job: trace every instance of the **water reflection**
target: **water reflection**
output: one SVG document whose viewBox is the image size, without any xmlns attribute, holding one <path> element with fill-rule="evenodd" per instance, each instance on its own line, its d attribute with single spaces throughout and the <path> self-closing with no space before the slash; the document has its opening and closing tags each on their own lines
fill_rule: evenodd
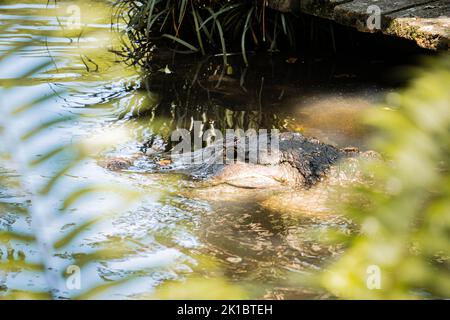
<svg viewBox="0 0 450 320">
<path fill-rule="evenodd" d="M 230 56 L 228 66 L 223 66 L 221 57 L 198 59 L 180 54 L 169 54 L 162 50 L 154 57 L 138 91 L 140 95 L 131 101 L 129 106 L 122 114 L 123 118 L 141 120 L 151 132 L 161 135 L 167 140 L 173 129 L 180 128 L 191 129 L 193 121 L 202 121 L 205 130 L 213 128 L 223 131 L 227 129 L 269 129 L 274 128 L 284 131 L 295 131 L 320 138 L 328 142 L 342 147 L 351 145 L 361 147 L 365 130 L 360 124 L 358 115 L 381 99 L 386 90 L 373 79 L 366 79 L 371 72 L 380 66 L 374 64 L 364 69 L 366 73 L 361 73 L 360 63 L 336 65 L 336 61 L 323 59 L 305 58 L 291 58 L 281 55 L 257 55 L 252 58 L 250 66 L 245 67 L 240 56 Z"/>
</svg>

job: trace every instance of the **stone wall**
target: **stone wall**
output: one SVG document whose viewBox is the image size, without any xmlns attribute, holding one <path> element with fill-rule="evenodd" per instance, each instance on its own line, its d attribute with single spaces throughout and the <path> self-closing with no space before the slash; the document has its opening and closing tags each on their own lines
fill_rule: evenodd
<svg viewBox="0 0 450 320">
<path fill-rule="evenodd" d="M 284 12 L 302 12 L 324 18 L 333 20 L 341 24 L 354 27 L 363 32 L 378 32 L 415 41 L 420 46 L 427 49 L 448 51 L 450 47 L 450 0 L 268 0 L 268 7 Z M 380 22 L 376 28 L 367 21 L 376 22 Z"/>
</svg>

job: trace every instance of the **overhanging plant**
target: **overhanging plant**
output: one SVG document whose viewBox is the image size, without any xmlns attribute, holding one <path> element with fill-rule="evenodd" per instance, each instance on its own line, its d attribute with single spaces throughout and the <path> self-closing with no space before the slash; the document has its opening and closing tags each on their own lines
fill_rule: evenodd
<svg viewBox="0 0 450 320">
<path fill-rule="evenodd" d="M 275 50 L 281 38 L 287 41 L 291 46 L 295 44 L 291 15 L 269 9 L 267 5 L 267 0 L 131 0 L 120 0 L 115 4 L 126 12 L 121 16 L 125 19 L 127 26 L 126 32 L 131 42 L 132 50 L 135 58 L 140 59 L 146 58 L 156 42 L 163 40 L 168 40 L 170 44 L 174 44 L 184 48 L 191 52 L 199 52 L 204 55 L 210 53 L 216 53 L 219 49 L 223 57 L 224 61 L 227 65 L 227 56 L 231 50 L 236 50 L 241 53 L 245 63 L 249 64 L 247 54 L 250 49 L 264 47 L 270 50 Z"/>
</svg>

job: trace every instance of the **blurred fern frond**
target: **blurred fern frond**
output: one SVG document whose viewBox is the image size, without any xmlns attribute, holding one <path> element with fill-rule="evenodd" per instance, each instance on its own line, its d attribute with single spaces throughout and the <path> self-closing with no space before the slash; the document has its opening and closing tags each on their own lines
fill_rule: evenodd
<svg viewBox="0 0 450 320">
<path fill-rule="evenodd" d="M 123 243 L 111 241 L 82 253 L 73 253 L 73 246 L 79 239 L 84 237 L 119 210 L 128 208 L 140 195 L 126 186 L 101 185 L 89 183 L 75 184 L 67 184 L 67 177 L 91 156 L 103 150 L 123 137 L 124 131 L 103 133 L 96 137 L 88 140 L 71 136 L 65 139 L 59 130 L 67 130 L 67 124 L 83 116 L 82 114 L 58 114 L 55 118 L 55 112 L 45 112 L 46 103 L 56 100 L 60 92 L 52 91 L 38 83 L 31 98 L 21 92 L 25 89 L 24 85 L 33 84 L 33 79 L 46 70 L 50 63 L 47 59 L 36 59 L 35 63 L 19 76 L 9 78 L 1 83 L 0 94 L 1 99 L 0 118 L 1 161 L 0 184 L 0 237 L 0 299 L 27 299 L 92 298 L 132 278 L 128 277 L 107 282 L 94 280 L 84 281 L 94 272 L 88 266 L 94 262 L 123 259 L 129 256 L 130 250 Z M 8 59 L 16 55 L 20 55 L 20 51 L 33 43 L 29 42 L 0 53 L 0 66 L 10 63 Z M 95 195 L 99 196 L 111 192 L 117 201 L 109 206 L 89 203 Z M 30 290 L 26 285 L 27 281 L 17 283 L 6 281 L 12 275 L 24 274 L 33 278 L 37 284 Z M 80 286 L 72 286 L 75 274 L 83 277 Z M 74 219 L 73 210 L 77 207 L 76 223 L 66 222 Z M 84 207 L 102 211 L 88 210 L 84 213 Z M 61 261 L 61 255 L 70 257 Z M 3 224 L 3 218 L 9 222 Z"/>
</svg>

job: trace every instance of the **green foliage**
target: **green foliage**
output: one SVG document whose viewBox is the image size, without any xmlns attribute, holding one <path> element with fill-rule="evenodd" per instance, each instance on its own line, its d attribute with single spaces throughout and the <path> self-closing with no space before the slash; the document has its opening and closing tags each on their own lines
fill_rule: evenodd
<svg viewBox="0 0 450 320">
<path fill-rule="evenodd" d="M 294 44 L 293 28 L 289 15 L 268 9 L 263 0 L 222 0 L 216 1 L 205 0 L 118 0 L 119 9 L 128 8 L 125 19 L 128 26 L 128 35 L 131 41 L 132 51 L 138 60 L 145 59 L 150 53 L 155 40 L 165 38 L 193 52 L 200 52 L 205 55 L 211 49 L 220 48 L 225 64 L 227 64 L 227 54 L 230 47 L 238 48 L 242 53 L 245 63 L 247 63 L 247 53 L 251 45 L 255 47 L 266 46 L 270 50 L 275 50 L 281 36 L 288 40 L 290 46 Z"/>
<path fill-rule="evenodd" d="M 226 281 L 220 278 L 211 279 L 199 278 L 189 278 L 183 282 L 168 282 L 161 286 L 151 298 L 154 299 L 190 300 L 194 299 L 213 300 L 242 299 L 249 299 L 248 293 L 247 293 L 236 285 L 232 285 Z"/>
<path fill-rule="evenodd" d="M 343 256 L 321 275 L 322 286 L 341 298 L 390 299 L 439 297 L 450 298 L 450 90 L 450 60 L 448 56 L 439 60 L 429 61 L 426 67 L 412 72 L 414 78 L 407 89 L 400 93 L 389 94 L 386 108 L 371 111 L 367 116 L 368 123 L 378 130 L 372 147 L 382 153 L 387 161 L 368 163 L 365 172 L 370 183 L 353 187 L 342 211 L 361 226 L 361 232 L 348 239 L 348 247 Z M 380 270 L 381 287 L 369 289 L 376 281 L 376 267 Z"/>
<path fill-rule="evenodd" d="M 84 284 L 80 290 L 70 291 L 67 285 L 67 280 L 71 275 L 68 267 L 75 265 L 84 273 L 92 262 L 105 262 L 126 257 L 131 253 L 125 244 L 115 241 L 111 241 L 87 252 L 73 253 L 73 243 L 88 234 L 91 229 L 118 211 L 120 207 L 103 212 L 92 214 L 81 213 L 80 222 L 62 231 L 54 232 L 54 226 L 58 226 L 81 203 L 86 205 L 88 197 L 113 193 L 125 210 L 138 197 L 138 193 L 125 187 L 87 183 L 69 188 L 63 180 L 76 169 L 89 157 L 109 147 L 123 137 L 124 130 L 118 133 L 104 133 L 99 137 L 88 139 L 74 139 L 61 140 L 57 147 L 53 144 L 44 145 L 38 157 L 27 151 L 35 145 L 41 143 L 51 136 L 68 121 L 80 120 L 85 115 L 77 114 L 51 116 L 52 112 L 43 118 L 42 107 L 44 103 L 56 98 L 61 92 L 49 94 L 48 90 L 39 91 L 32 99 L 18 103 L 9 97 L 18 97 L 17 92 L 24 83 L 29 83 L 43 72 L 50 62 L 36 59 L 35 65 L 21 76 L 3 81 L 1 90 L 2 102 L 0 118 L 1 159 L 7 170 L 0 175 L 0 185 L 7 190 L 23 196 L 17 204 L 12 203 L 11 197 L 0 197 L 0 215 L 12 214 L 21 217 L 30 224 L 30 228 L 18 228 L 0 229 L 0 276 L 16 273 L 34 273 L 33 278 L 45 279 L 45 286 L 33 291 L 20 287 L 0 287 L 2 299 L 92 298 L 129 279 L 125 277 L 115 281 Z M 32 40 L 18 47 L 14 47 L 0 55 L 0 65 L 6 64 L 9 57 L 20 54 L 23 49 L 34 44 Z M 38 253 L 38 259 L 23 248 L 30 248 Z M 69 256 L 62 264 L 58 257 L 62 255 Z M 51 173 L 43 179 L 49 168 Z"/>
</svg>

